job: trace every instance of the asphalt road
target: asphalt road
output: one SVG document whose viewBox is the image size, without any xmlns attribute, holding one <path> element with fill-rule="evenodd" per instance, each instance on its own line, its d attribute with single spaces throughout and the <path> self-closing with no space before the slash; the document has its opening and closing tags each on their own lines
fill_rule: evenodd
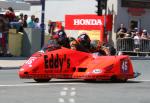
<svg viewBox="0 0 150 103">
<path fill-rule="evenodd" d="M 18 69 L 4 70 L 0 70 L 0 103 L 149 103 L 150 101 L 150 60 L 134 60 L 133 63 L 135 70 L 141 72 L 142 74 L 139 78 L 131 80 L 130 80 L 126 83 L 120 83 L 100 82 L 90 83 L 84 82 L 81 80 L 60 80 L 54 79 L 48 83 L 37 83 L 32 80 L 20 80 L 17 74 Z"/>
</svg>

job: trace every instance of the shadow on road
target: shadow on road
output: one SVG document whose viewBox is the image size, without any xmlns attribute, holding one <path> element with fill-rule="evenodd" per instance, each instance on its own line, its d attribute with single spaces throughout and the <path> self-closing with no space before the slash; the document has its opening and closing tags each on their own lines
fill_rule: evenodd
<svg viewBox="0 0 150 103">
<path fill-rule="evenodd" d="M 118 82 L 104 81 L 87 81 L 89 82 L 82 80 L 70 80 L 66 79 L 68 80 L 59 80 L 61 81 L 57 80 L 54 80 L 47 82 L 44 83 L 49 83 L 54 84 L 52 83 L 56 84 L 67 83 L 65 84 L 69 83 L 67 84 L 74 83 L 84 83 L 87 84 L 85 83 L 98 84 L 115 84 L 119 83 L 117 84 L 124 83 L 122 84 L 128 83 L 126 84 L 133 83 L 142 83 L 142 81 L 130 81 L 132 80 L 125 82 Z M 23 82 L 26 83 L 38 83 L 36 82 Z"/>
</svg>

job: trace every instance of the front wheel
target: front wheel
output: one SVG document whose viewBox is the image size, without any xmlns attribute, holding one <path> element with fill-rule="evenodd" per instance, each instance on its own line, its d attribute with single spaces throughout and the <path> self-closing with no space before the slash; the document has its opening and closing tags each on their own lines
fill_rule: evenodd
<svg viewBox="0 0 150 103">
<path fill-rule="evenodd" d="M 36 82 L 41 83 L 49 82 L 51 79 L 34 79 Z"/>
</svg>

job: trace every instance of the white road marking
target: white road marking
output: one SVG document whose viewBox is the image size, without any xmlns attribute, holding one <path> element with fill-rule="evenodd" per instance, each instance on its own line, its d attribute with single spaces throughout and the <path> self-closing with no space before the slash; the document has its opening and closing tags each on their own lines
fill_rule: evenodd
<svg viewBox="0 0 150 103">
<path fill-rule="evenodd" d="M 64 103 L 65 102 L 64 98 L 60 98 L 58 99 L 59 103 Z"/>
<path fill-rule="evenodd" d="M 69 101 L 69 103 L 75 103 L 75 99 L 74 98 L 70 98 Z"/>
<path fill-rule="evenodd" d="M 72 87 L 71 90 L 76 90 L 76 88 Z"/>
<path fill-rule="evenodd" d="M 76 94 L 75 90 L 74 92 L 73 90 L 70 94 L 70 96 L 75 96 Z"/>
<path fill-rule="evenodd" d="M 65 91 L 61 91 L 60 94 L 62 96 L 66 96 L 67 94 L 67 92 Z"/>
<path fill-rule="evenodd" d="M 69 88 L 68 87 L 64 87 L 64 89 L 63 87 L 61 92 L 60 90 L 60 96 L 61 96 L 58 100 L 59 103 L 63 103 L 66 102 L 64 98 L 65 98 L 69 101 L 66 103 L 75 103 L 75 99 L 72 97 L 76 95 L 76 90 L 75 92 L 76 88 L 73 87 Z M 68 94 L 70 95 L 67 95 Z M 71 98 L 70 99 L 70 97 L 71 97 Z"/>
<path fill-rule="evenodd" d="M 68 90 L 68 88 L 66 87 L 64 87 L 63 90 Z"/>
</svg>

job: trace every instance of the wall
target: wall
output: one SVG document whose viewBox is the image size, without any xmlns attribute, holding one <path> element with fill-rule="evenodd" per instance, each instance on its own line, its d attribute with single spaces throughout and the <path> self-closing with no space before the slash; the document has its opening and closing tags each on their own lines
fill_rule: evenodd
<svg viewBox="0 0 150 103">
<path fill-rule="evenodd" d="M 48 0 L 50 1 L 46 1 L 46 5 L 45 20 L 46 26 L 49 19 L 54 21 L 58 20 L 60 21 L 64 21 L 64 18 L 66 14 L 95 14 L 97 8 L 95 7 L 97 4 L 96 0 Z M 150 25 L 149 21 L 150 13 L 150 9 L 146 9 L 146 14 L 145 14 L 142 16 L 138 17 L 134 17 L 128 14 L 127 9 L 128 8 L 122 7 L 121 6 L 121 0 L 108 0 L 108 8 L 107 13 L 112 13 L 113 15 L 114 20 L 113 21 L 113 28 L 112 35 L 110 35 L 110 38 L 112 38 L 112 41 L 115 45 L 116 41 L 116 33 L 115 33 L 117 29 L 120 25 L 123 22 L 128 29 L 130 22 L 130 20 L 141 20 L 141 27 L 147 29 L 150 33 Z M 31 11 L 24 11 L 29 15 L 34 14 L 40 18 L 41 12 L 41 6 L 32 6 L 31 9 Z M 70 34 L 76 35 L 77 32 L 71 31 L 67 32 Z M 47 28 L 46 31 L 47 33 Z"/>
</svg>

